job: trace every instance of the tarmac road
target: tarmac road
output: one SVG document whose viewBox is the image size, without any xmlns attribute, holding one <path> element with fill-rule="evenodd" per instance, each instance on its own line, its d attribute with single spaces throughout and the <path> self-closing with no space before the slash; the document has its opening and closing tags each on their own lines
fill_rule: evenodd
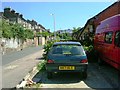
<svg viewBox="0 0 120 90">
<path fill-rule="evenodd" d="M 22 50 L 23 51 L 18 51 L 6 54 L 2 56 L 2 66 L 3 66 L 12 62 L 26 56 L 34 53 L 38 51 L 42 50 L 43 47 L 42 46 L 39 46 L 35 47 L 28 47 Z"/>
<path fill-rule="evenodd" d="M 42 53 L 43 53 L 42 47 L 34 47 L 27 49 L 21 52 L 18 52 L 7 55 L 9 56 L 5 55 L 3 60 L 6 60 L 3 62 L 4 64 L 2 67 L 2 88 L 11 88 L 16 87 L 16 86 L 23 78 L 24 77 L 25 77 L 30 70 L 40 62 L 41 61 L 36 58 L 40 58 L 42 57 Z M 6 61 L 9 60 L 11 61 Z M 15 56 L 16 54 L 17 56 Z M 18 56 L 18 58 L 16 57 Z M 11 57 L 13 58 L 10 58 Z"/>
</svg>

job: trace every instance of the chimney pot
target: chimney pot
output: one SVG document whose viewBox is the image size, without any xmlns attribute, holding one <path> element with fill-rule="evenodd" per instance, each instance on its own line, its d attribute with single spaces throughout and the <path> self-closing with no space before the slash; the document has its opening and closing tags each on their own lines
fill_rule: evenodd
<svg viewBox="0 0 120 90">
<path fill-rule="evenodd" d="M 4 8 L 4 12 L 10 12 L 10 8 Z"/>
<path fill-rule="evenodd" d="M 10 10 L 10 8 L 4 8 L 4 10 Z"/>
<path fill-rule="evenodd" d="M 21 13 L 20 15 L 21 19 L 23 16 Z"/>
<path fill-rule="evenodd" d="M 12 13 L 15 13 L 15 10 L 11 10 Z"/>
<path fill-rule="evenodd" d="M 16 13 L 16 15 L 19 15 L 19 13 Z"/>
</svg>

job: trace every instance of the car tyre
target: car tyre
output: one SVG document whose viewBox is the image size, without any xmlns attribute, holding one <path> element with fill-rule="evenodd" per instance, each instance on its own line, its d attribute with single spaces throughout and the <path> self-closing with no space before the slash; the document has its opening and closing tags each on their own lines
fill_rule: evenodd
<svg viewBox="0 0 120 90">
<path fill-rule="evenodd" d="M 47 78 L 50 79 L 51 79 L 53 75 L 52 72 L 47 72 Z"/>
<path fill-rule="evenodd" d="M 83 74 L 82 75 L 83 79 L 86 79 L 87 77 L 87 72 L 85 71 L 81 73 Z"/>
</svg>

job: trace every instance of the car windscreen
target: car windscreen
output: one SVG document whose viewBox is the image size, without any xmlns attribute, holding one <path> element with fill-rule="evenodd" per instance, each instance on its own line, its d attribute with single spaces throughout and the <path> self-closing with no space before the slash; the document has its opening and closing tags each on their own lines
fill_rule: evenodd
<svg viewBox="0 0 120 90">
<path fill-rule="evenodd" d="M 77 45 L 69 44 L 64 45 L 60 44 L 62 45 L 54 45 L 51 50 L 51 54 L 58 54 L 69 55 L 67 54 L 72 55 L 84 55 L 85 53 L 81 45 Z"/>
</svg>

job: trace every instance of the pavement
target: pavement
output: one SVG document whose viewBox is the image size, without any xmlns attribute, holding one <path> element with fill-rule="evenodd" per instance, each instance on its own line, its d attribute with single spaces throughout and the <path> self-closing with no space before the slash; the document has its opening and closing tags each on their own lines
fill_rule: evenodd
<svg viewBox="0 0 120 90">
<path fill-rule="evenodd" d="M 7 54 L 2 56 L 3 57 L 2 62 L 2 88 L 11 88 L 16 87 L 17 84 L 21 82 L 20 81 L 28 74 L 28 71 L 29 73 L 31 69 L 32 71 L 33 67 L 34 67 L 43 60 L 40 60 L 41 56 L 42 58 L 43 51 L 42 46 L 37 46 L 39 47 L 33 47 L 25 48 L 24 50 L 20 51 Z"/>
</svg>

